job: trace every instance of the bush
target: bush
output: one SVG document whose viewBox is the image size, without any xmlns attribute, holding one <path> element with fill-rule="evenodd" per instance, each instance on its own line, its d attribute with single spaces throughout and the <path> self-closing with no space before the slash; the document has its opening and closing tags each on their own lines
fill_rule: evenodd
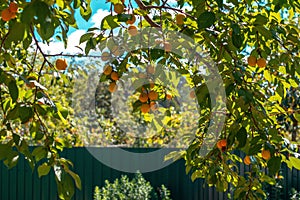
<svg viewBox="0 0 300 200">
<path fill-rule="evenodd" d="M 293 189 L 292 187 L 291 192 L 290 200 L 299 200 L 300 198 L 300 191 L 297 191 L 294 187 Z"/>
<path fill-rule="evenodd" d="M 155 191 L 149 182 L 145 180 L 141 173 L 137 172 L 135 176 L 130 182 L 129 178 L 124 174 L 120 179 L 116 179 L 112 184 L 107 179 L 105 182 L 105 186 L 100 189 L 98 186 L 95 187 L 94 200 L 171 200 L 170 195 L 170 191 L 163 185 Z"/>
</svg>

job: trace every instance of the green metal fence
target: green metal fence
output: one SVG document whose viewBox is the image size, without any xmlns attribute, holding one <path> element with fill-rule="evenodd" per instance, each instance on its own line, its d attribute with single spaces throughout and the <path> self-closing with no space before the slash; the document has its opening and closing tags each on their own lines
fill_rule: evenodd
<svg viewBox="0 0 300 200">
<path fill-rule="evenodd" d="M 24 159 L 20 159 L 18 165 L 9 171 L 1 162 L 0 169 L 0 200 L 56 200 L 57 198 L 56 186 L 53 172 L 50 173 L 50 176 L 46 176 L 39 179 L 36 170 L 32 172 L 29 166 Z M 202 179 L 199 179 L 194 182 L 191 181 L 189 176 L 185 174 L 184 160 L 180 160 L 160 170 L 148 173 L 144 173 L 143 175 L 155 188 L 163 184 L 171 191 L 172 199 L 177 200 L 218 200 L 227 199 L 226 194 L 220 193 L 213 188 L 207 186 Z M 82 183 L 82 190 L 77 190 L 74 199 L 79 200 L 92 200 L 95 186 L 103 186 L 106 179 L 112 181 L 124 174 L 127 174 L 131 178 L 133 174 L 124 173 L 113 169 L 106 166 L 93 157 L 86 148 L 74 148 L 70 149 L 66 149 L 61 155 L 71 160 L 74 164 L 74 170 L 81 177 Z M 295 170 L 289 170 L 284 165 L 282 168 L 283 174 L 285 178 L 283 182 L 284 188 L 281 193 L 281 199 L 289 199 L 289 189 L 294 188 L 300 190 L 300 172 Z M 130 149 L 136 152 L 154 151 L 152 149 Z M 248 167 L 240 164 L 241 171 L 247 171 Z M 272 199 L 279 199 L 278 195 L 274 194 L 271 194 Z M 269 188 L 271 193 L 272 193 L 272 188 Z"/>
</svg>

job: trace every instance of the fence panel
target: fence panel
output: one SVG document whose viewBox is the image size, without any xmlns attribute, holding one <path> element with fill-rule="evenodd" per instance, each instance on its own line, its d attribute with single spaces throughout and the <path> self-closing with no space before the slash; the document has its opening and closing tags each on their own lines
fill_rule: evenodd
<svg viewBox="0 0 300 200">
<path fill-rule="evenodd" d="M 45 176 L 39 179 L 37 174 L 37 170 L 32 170 L 22 156 L 18 164 L 15 168 L 8 170 L 2 162 L 0 165 L 0 200 L 54 200 L 58 199 L 56 190 L 56 186 L 54 178 L 54 174 L 51 170 L 50 176 Z M 184 160 L 179 160 L 164 168 L 156 171 L 142 174 L 146 180 L 150 181 L 152 185 L 156 188 L 163 184 L 170 190 L 172 199 L 177 200 L 218 200 L 227 199 L 227 195 L 223 193 L 218 192 L 213 188 L 206 185 L 203 179 L 199 179 L 194 182 L 191 181 L 190 177 L 185 174 L 185 165 Z M 93 157 L 86 148 L 74 148 L 70 149 L 66 149 L 61 155 L 71 160 L 74 164 L 74 170 L 81 177 L 82 183 L 82 190 L 76 190 L 73 200 L 92 200 L 95 186 L 104 186 L 105 180 L 113 181 L 125 174 L 132 178 L 134 174 L 121 172 L 111 168 L 103 164 Z M 269 187 L 270 195 L 278 200 L 280 195 L 282 199 L 289 199 L 289 192 L 292 187 L 300 191 L 300 172 L 294 169 L 290 171 L 284 164 L 282 167 L 282 173 L 285 178 L 283 181 L 284 188 L 279 195 L 274 192 L 272 187 Z M 147 152 L 155 150 L 153 149 L 130 149 L 130 151 L 139 152 Z M 245 171 L 249 169 L 242 164 L 239 167 Z M 109 151 L 109 148 L 100 148 L 104 151 Z"/>
</svg>

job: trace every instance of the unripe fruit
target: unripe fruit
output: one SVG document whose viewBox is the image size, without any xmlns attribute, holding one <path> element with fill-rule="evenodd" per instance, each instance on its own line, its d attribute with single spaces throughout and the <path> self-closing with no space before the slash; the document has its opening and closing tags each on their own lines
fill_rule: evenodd
<svg viewBox="0 0 300 200">
<path fill-rule="evenodd" d="M 136 19 L 135 15 L 131 15 L 131 19 L 127 20 L 126 23 L 127 24 L 134 24 L 136 20 Z"/>
<path fill-rule="evenodd" d="M 118 3 L 114 5 L 114 11 L 118 14 L 120 14 L 124 12 L 124 6 L 120 3 Z"/>
<path fill-rule="evenodd" d="M 252 67 L 256 66 L 256 57 L 252 56 L 249 56 L 247 60 L 248 61 L 248 65 Z"/>
<path fill-rule="evenodd" d="M 112 93 L 116 91 L 117 89 L 117 87 L 116 82 L 111 82 L 109 86 L 109 91 Z"/>
<path fill-rule="evenodd" d="M 179 25 L 183 25 L 184 24 L 184 20 L 186 16 L 184 14 L 180 13 L 181 14 L 177 14 L 176 17 L 176 24 Z"/>
<path fill-rule="evenodd" d="M 148 104 L 142 104 L 141 108 L 141 112 L 144 113 L 148 113 L 150 110 L 150 105 Z"/>
<path fill-rule="evenodd" d="M 263 149 L 261 154 L 263 159 L 268 160 L 270 159 L 271 155 L 270 151 L 268 150 Z"/>
<path fill-rule="evenodd" d="M 128 27 L 128 31 L 129 35 L 134 36 L 136 36 L 138 33 L 137 27 L 135 25 L 131 25 Z"/>
<path fill-rule="evenodd" d="M 139 97 L 140 102 L 144 103 L 148 101 L 148 95 L 145 93 L 141 93 Z"/>
<path fill-rule="evenodd" d="M 247 155 L 246 157 L 245 155 L 244 162 L 246 165 L 250 165 L 251 163 L 251 161 L 250 156 Z"/>
<path fill-rule="evenodd" d="M 152 100 L 157 100 L 158 98 L 158 93 L 155 91 L 150 91 L 148 95 L 149 99 Z"/>
<path fill-rule="evenodd" d="M 110 65 L 106 65 L 108 66 L 105 66 L 105 68 L 103 72 L 103 74 L 108 75 L 110 75 L 112 72 L 112 67 Z"/>
<path fill-rule="evenodd" d="M 119 80 L 119 76 L 117 72 L 112 72 L 111 75 L 111 79 L 115 81 Z"/>
<path fill-rule="evenodd" d="M 60 59 L 60 58 L 56 60 L 56 69 L 59 70 L 65 70 L 67 67 L 67 63 L 65 59 Z"/>
<path fill-rule="evenodd" d="M 262 68 L 266 67 L 267 63 L 265 59 L 263 58 L 259 58 L 257 61 L 257 63 L 258 67 Z"/>
</svg>

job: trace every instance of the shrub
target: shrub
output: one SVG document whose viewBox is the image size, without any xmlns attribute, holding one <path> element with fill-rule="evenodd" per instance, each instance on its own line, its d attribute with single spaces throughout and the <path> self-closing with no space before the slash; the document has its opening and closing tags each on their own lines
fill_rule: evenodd
<svg viewBox="0 0 300 200">
<path fill-rule="evenodd" d="M 294 187 L 293 189 L 292 187 L 291 192 L 290 200 L 299 200 L 300 198 L 300 191 L 297 191 Z"/>
<path fill-rule="evenodd" d="M 134 178 L 130 181 L 128 177 L 124 174 L 120 179 L 116 179 L 112 184 L 107 179 L 105 182 L 105 186 L 100 189 L 97 185 L 95 188 L 94 195 L 94 200 L 171 200 L 170 196 L 170 192 L 163 184 L 155 191 L 149 182 L 145 180 L 141 173 L 137 172 Z"/>
</svg>

